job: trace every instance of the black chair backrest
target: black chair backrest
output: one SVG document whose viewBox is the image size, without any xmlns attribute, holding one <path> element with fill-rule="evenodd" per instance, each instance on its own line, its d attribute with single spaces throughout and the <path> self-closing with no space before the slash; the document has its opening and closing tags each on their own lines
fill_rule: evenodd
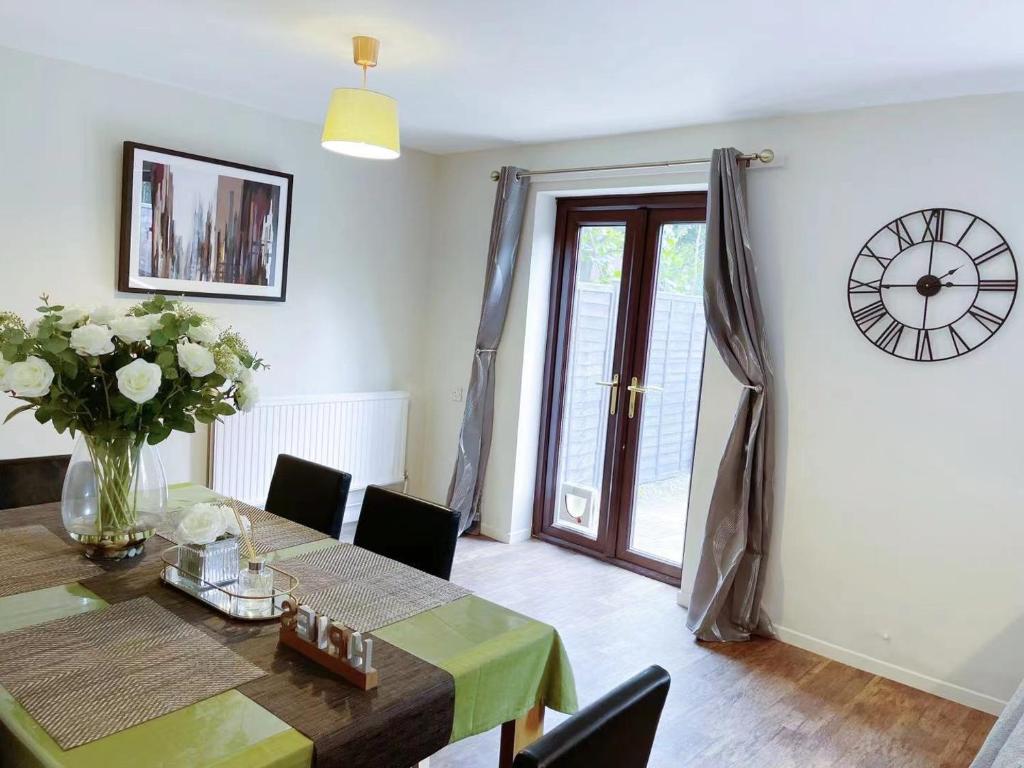
<svg viewBox="0 0 1024 768">
<path fill-rule="evenodd" d="M 265 508 L 270 512 L 337 538 L 340 534 L 351 481 L 350 474 L 303 459 L 280 453 L 276 463 Z"/>
<path fill-rule="evenodd" d="M 651 666 L 578 712 L 518 754 L 512 768 L 643 768 L 647 766 L 660 717 L 670 685 L 669 673 L 659 666 Z"/>
<path fill-rule="evenodd" d="M 70 455 L 52 456 L 13 459 L 0 461 L 0 509 L 14 508 L 60 501 L 65 477 L 70 459 Z"/>
<path fill-rule="evenodd" d="M 446 580 L 450 577 L 458 534 L 459 514 L 449 508 L 377 486 L 369 486 L 365 492 L 354 539 L 354 544 Z"/>
</svg>

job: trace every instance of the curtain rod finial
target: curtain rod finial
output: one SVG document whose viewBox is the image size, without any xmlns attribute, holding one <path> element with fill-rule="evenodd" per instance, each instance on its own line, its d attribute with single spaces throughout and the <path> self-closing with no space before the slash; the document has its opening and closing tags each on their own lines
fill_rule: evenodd
<svg viewBox="0 0 1024 768">
<path fill-rule="evenodd" d="M 492 181 L 498 181 L 500 177 L 500 172 L 496 170 L 491 172 L 490 177 Z"/>
<path fill-rule="evenodd" d="M 766 148 L 757 154 L 757 158 L 761 162 L 765 164 L 771 163 L 775 158 L 775 154 L 773 150 Z"/>
</svg>

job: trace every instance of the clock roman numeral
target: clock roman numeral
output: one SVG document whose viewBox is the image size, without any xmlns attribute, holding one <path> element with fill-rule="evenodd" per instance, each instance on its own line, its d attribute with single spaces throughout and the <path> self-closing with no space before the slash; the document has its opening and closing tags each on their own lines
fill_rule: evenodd
<svg viewBox="0 0 1024 768">
<path fill-rule="evenodd" d="M 975 305 L 968 312 L 978 323 L 991 333 L 994 333 L 1001 326 L 1005 319 L 987 310 Z"/>
<path fill-rule="evenodd" d="M 892 258 L 877 255 L 869 246 L 865 245 L 859 255 L 859 256 L 874 259 L 884 270 L 892 260 Z"/>
<path fill-rule="evenodd" d="M 955 244 L 959 246 L 966 237 L 978 219 L 975 215 L 969 223 L 960 236 L 957 240 Z"/>
<path fill-rule="evenodd" d="M 850 277 L 848 291 L 852 294 L 876 294 L 880 293 L 880 284 L 881 278 L 865 282 Z"/>
<path fill-rule="evenodd" d="M 917 332 L 917 338 L 915 348 L 915 359 L 929 361 L 934 360 L 930 335 L 930 331 L 926 329 L 919 329 Z"/>
<path fill-rule="evenodd" d="M 886 225 L 886 229 L 896 236 L 898 240 L 900 250 L 902 251 L 915 243 L 902 218 L 896 220 L 890 224 Z"/>
<path fill-rule="evenodd" d="M 956 355 L 961 355 L 972 349 L 972 348 L 955 329 L 951 324 L 949 330 Z"/>
<path fill-rule="evenodd" d="M 1009 246 L 1004 242 L 1003 242 L 972 258 L 976 265 L 980 265 L 1000 255 L 1009 251 Z"/>
<path fill-rule="evenodd" d="M 893 318 L 875 341 L 876 346 L 894 355 L 901 339 L 905 326 Z"/>
<path fill-rule="evenodd" d="M 1014 279 L 1003 279 L 999 280 L 980 280 L 977 288 L 981 291 L 1015 291 L 1017 287 L 1017 281 Z"/>
<path fill-rule="evenodd" d="M 881 318 L 887 315 L 887 311 L 882 301 L 878 300 L 857 310 L 852 313 L 855 321 L 864 333 L 875 325 Z"/>
<path fill-rule="evenodd" d="M 922 240 L 941 241 L 943 237 L 945 214 L 945 209 L 934 209 L 930 211 L 922 211 L 920 215 L 924 218 L 925 230 L 922 236 Z"/>
</svg>

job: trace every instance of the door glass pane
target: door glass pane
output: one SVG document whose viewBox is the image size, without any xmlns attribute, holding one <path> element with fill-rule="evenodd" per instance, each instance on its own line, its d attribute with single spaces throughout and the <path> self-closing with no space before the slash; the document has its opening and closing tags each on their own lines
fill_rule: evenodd
<svg viewBox="0 0 1024 768">
<path fill-rule="evenodd" d="M 581 226 L 578 233 L 577 254 L 568 345 L 555 496 L 554 525 L 596 539 L 600 516 L 603 512 L 602 486 L 611 389 L 600 382 L 611 382 L 626 226 L 620 225 Z"/>
<path fill-rule="evenodd" d="M 664 225 L 660 229 L 657 279 L 646 366 L 641 383 L 652 390 L 643 395 L 640 435 L 630 530 L 629 549 L 640 554 L 681 566 L 690 480 L 694 451 L 706 327 L 703 303 L 703 258 L 706 227 L 704 223 L 673 223 Z"/>
</svg>

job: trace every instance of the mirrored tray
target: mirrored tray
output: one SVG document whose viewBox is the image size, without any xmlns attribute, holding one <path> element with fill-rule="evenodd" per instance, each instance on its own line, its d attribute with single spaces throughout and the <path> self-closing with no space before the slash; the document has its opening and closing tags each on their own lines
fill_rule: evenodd
<svg viewBox="0 0 1024 768">
<path fill-rule="evenodd" d="M 299 584 L 298 578 L 268 564 L 264 565 L 273 575 L 274 584 L 270 594 L 242 594 L 237 590 L 238 582 L 215 584 L 207 581 L 183 568 L 181 562 L 182 546 L 174 546 L 160 554 L 164 564 L 161 570 L 161 580 L 166 583 L 205 603 L 221 613 L 236 619 L 252 621 L 262 621 L 278 619 L 282 616 L 284 602 L 293 597 L 293 593 Z"/>
</svg>

